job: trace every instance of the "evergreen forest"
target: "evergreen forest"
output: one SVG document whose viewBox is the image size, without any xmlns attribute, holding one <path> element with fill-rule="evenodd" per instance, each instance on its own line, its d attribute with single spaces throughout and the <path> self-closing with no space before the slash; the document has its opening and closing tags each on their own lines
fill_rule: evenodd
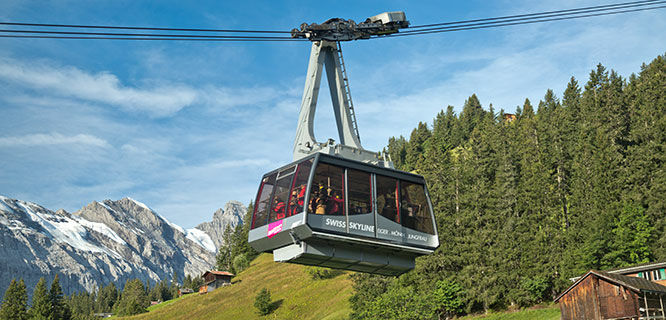
<svg viewBox="0 0 666 320">
<path fill-rule="evenodd" d="M 435 212 L 441 245 L 433 255 L 418 258 L 416 269 L 397 278 L 353 274 L 356 292 L 352 299 L 352 319 L 438 319 L 466 313 L 522 307 L 550 301 L 571 284 L 570 278 L 579 276 L 592 269 L 603 270 L 666 259 L 666 56 L 660 56 L 642 67 L 639 74 L 624 78 L 600 64 L 593 69 L 584 84 L 571 77 L 561 98 L 548 89 L 540 102 L 526 101 L 511 114 L 490 107 L 484 108 L 475 94 L 468 98 L 459 114 L 450 106 L 435 116 L 432 124 L 419 123 L 408 138 L 391 137 L 385 150 L 398 169 L 425 175 Z"/>
</svg>

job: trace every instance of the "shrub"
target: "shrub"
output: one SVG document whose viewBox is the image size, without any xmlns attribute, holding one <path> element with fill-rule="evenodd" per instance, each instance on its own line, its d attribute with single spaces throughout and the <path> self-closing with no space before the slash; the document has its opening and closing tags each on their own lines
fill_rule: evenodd
<svg viewBox="0 0 666 320">
<path fill-rule="evenodd" d="M 536 277 L 532 278 L 523 278 L 520 283 L 520 292 L 522 293 L 521 297 L 517 301 L 519 305 L 524 306 L 528 306 L 540 303 L 547 300 L 547 296 L 548 292 L 551 287 L 551 284 L 548 278 L 542 277 Z"/>
<path fill-rule="evenodd" d="M 260 315 L 267 315 L 271 313 L 273 308 L 271 301 L 271 295 L 269 289 L 264 288 L 256 295 L 254 305 Z"/>
<path fill-rule="evenodd" d="M 341 271 L 328 268 L 320 267 L 308 267 L 307 269 L 306 267 L 306 272 L 310 275 L 313 280 L 318 280 L 334 278 L 336 276 L 342 273 Z"/>
<path fill-rule="evenodd" d="M 450 318 L 458 314 L 462 313 L 465 304 L 464 299 L 464 292 L 462 287 L 457 282 L 450 280 L 441 280 L 436 283 L 436 288 L 432 294 L 433 302 L 438 313 L 446 318 Z"/>
<path fill-rule="evenodd" d="M 246 254 L 241 254 L 237 256 L 236 256 L 233 261 L 233 267 L 236 274 L 237 274 L 248 268 L 250 264 Z"/>
</svg>

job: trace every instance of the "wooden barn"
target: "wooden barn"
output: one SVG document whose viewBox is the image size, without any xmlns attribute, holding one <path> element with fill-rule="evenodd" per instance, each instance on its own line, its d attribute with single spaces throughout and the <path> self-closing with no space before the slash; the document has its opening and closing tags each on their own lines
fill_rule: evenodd
<svg viewBox="0 0 666 320">
<path fill-rule="evenodd" d="M 224 271 L 206 271 L 203 275 L 204 281 L 205 281 L 204 285 L 199 288 L 199 293 L 206 293 L 214 290 L 220 287 L 232 284 L 231 283 L 231 280 L 234 274 Z"/>
<path fill-rule="evenodd" d="M 664 300 L 666 300 L 666 287 L 644 278 L 628 276 L 592 270 L 581 277 L 571 286 L 554 300 L 560 304 L 561 320 L 588 319 L 592 320 L 603 319 L 609 320 L 632 319 L 638 320 L 647 319 L 666 319 L 666 313 L 664 309 Z"/>
</svg>

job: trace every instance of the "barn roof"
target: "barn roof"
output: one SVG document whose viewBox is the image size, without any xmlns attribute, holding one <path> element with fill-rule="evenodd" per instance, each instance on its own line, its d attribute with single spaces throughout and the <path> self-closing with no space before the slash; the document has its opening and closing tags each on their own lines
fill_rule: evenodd
<svg viewBox="0 0 666 320">
<path fill-rule="evenodd" d="M 625 267 L 610 269 L 605 272 L 616 273 L 624 274 L 631 273 L 635 273 L 666 267 L 666 261 L 662 261 L 660 262 L 651 262 L 640 264 L 634 265 L 630 267 Z"/>
<path fill-rule="evenodd" d="M 666 296 L 666 287 L 655 282 L 639 277 L 632 277 L 614 273 L 603 272 L 601 271 L 592 270 L 581 277 L 554 300 L 556 302 L 586 278 L 591 275 L 594 275 L 607 281 L 616 284 L 623 286 L 636 292 L 647 292 L 658 293 Z"/>
<path fill-rule="evenodd" d="M 230 276 L 234 277 L 233 276 L 235 275 L 229 272 L 223 271 L 206 271 L 203 276 L 205 277 L 208 273 L 209 274 L 219 275 Z"/>
</svg>

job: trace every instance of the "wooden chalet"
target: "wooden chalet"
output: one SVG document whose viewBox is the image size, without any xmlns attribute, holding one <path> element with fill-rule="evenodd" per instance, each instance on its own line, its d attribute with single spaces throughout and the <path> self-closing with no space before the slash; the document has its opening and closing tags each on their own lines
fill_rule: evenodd
<svg viewBox="0 0 666 320">
<path fill-rule="evenodd" d="M 180 297 L 184 295 L 193 293 L 194 291 L 192 289 L 188 288 L 180 288 L 178 291 L 178 296 Z"/>
<path fill-rule="evenodd" d="M 503 119 L 503 120 L 507 122 L 511 122 L 515 120 L 517 118 L 515 114 L 505 113 L 504 112 Z"/>
<path fill-rule="evenodd" d="M 209 292 L 223 286 L 229 285 L 231 284 L 231 280 L 234 274 L 224 271 L 206 271 L 203 275 L 204 281 L 205 281 L 204 285 L 200 287 L 199 292 L 201 294 Z"/>
<path fill-rule="evenodd" d="M 580 277 L 554 301 L 560 304 L 561 320 L 588 319 L 592 320 L 603 319 L 609 320 L 632 319 L 638 320 L 649 319 L 666 319 L 666 312 L 664 308 L 664 300 L 666 300 L 666 286 L 657 283 L 641 277 L 635 277 L 614 273 L 592 270 Z"/>
</svg>

